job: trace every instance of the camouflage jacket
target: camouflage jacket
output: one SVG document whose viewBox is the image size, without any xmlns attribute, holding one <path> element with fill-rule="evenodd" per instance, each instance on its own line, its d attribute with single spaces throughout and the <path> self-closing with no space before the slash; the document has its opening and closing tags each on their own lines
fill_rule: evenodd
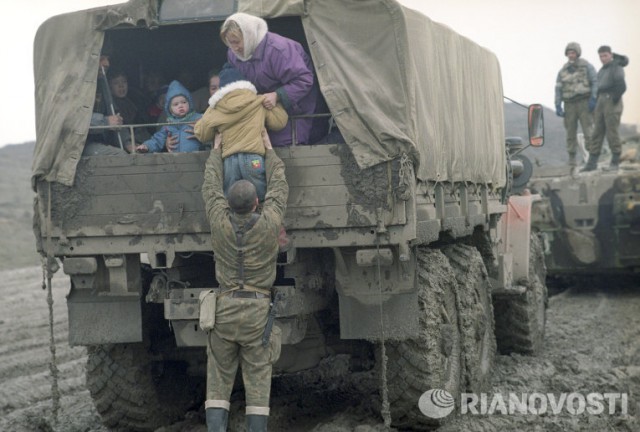
<svg viewBox="0 0 640 432">
<path fill-rule="evenodd" d="M 278 253 L 277 239 L 284 215 L 288 196 L 288 185 L 285 177 L 284 164 L 273 150 L 267 150 L 265 157 L 267 184 L 267 191 L 261 215 L 253 227 L 245 233 L 243 250 L 244 256 L 244 283 L 249 286 L 265 289 L 271 288 L 276 276 L 276 261 Z M 216 277 L 221 286 L 227 288 L 237 287 L 239 278 L 238 251 L 236 236 L 230 220 L 234 217 L 237 225 L 243 226 L 252 214 L 238 215 L 232 212 L 223 193 L 223 166 L 221 150 L 212 150 L 206 165 L 202 193 L 211 230 L 211 237 L 216 266 Z"/>
<path fill-rule="evenodd" d="M 566 62 L 558 73 L 555 88 L 555 105 L 559 104 L 563 101 L 569 101 L 591 97 L 595 99 L 597 95 L 597 77 L 595 68 L 590 63 L 583 59 L 579 58 L 574 63 Z"/>
</svg>

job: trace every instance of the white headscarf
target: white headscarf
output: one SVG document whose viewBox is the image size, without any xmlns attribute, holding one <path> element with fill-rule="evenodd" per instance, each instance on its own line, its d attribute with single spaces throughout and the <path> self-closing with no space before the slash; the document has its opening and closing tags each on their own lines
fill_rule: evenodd
<svg viewBox="0 0 640 432">
<path fill-rule="evenodd" d="M 261 18 L 240 12 L 229 16 L 225 21 L 225 25 L 228 21 L 232 21 L 236 22 L 242 31 L 244 47 L 244 55 L 241 56 L 237 54 L 235 55 L 242 61 L 246 61 L 251 58 L 260 42 L 264 39 L 268 31 L 268 27 L 266 21 Z"/>
</svg>

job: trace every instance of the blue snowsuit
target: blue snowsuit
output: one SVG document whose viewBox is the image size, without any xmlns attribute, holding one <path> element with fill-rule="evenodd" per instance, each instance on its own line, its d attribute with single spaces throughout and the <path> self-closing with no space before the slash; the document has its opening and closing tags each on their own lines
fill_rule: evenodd
<svg viewBox="0 0 640 432">
<path fill-rule="evenodd" d="M 178 81 L 175 80 L 170 83 L 167 93 L 164 107 L 168 123 L 188 122 L 193 123 L 201 118 L 202 114 L 195 112 L 192 98 L 190 92 Z M 159 152 L 163 151 L 168 134 L 178 137 L 178 143 L 173 152 L 192 152 L 201 150 L 202 144 L 195 138 L 189 139 L 187 138 L 194 135 L 186 132 L 187 129 L 192 129 L 194 125 L 186 124 L 178 124 L 174 125 L 163 126 L 148 140 L 142 143 L 147 146 L 149 152 Z M 189 101 L 189 112 L 183 117 L 178 118 L 172 115 L 170 109 L 171 100 L 177 96 L 183 96 Z"/>
</svg>

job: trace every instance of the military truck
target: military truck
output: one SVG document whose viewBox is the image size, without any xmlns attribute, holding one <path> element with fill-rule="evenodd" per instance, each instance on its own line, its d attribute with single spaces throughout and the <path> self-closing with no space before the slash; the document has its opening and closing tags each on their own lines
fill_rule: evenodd
<svg viewBox="0 0 640 432">
<path fill-rule="evenodd" d="M 544 334 L 546 292 L 541 250 L 529 226 L 533 195 L 512 196 L 511 186 L 522 170 L 505 141 L 500 67 L 495 55 L 446 27 L 392 0 L 346 1 L 223 1 L 133 0 L 127 3 L 52 17 L 39 28 L 35 42 L 37 137 L 32 180 L 36 192 L 35 231 L 39 250 L 50 264 L 59 259 L 71 281 L 68 295 L 69 343 L 88 347 L 87 386 L 107 427 L 146 431 L 174 421 L 203 402 L 206 335 L 198 327 L 198 298 L 200 291 L 217 287 L 208 224 L 201 195 L 204 165 L 209 152 L 138 154 L 82 157 L 97 86 L 96 70 L 104 43 L 112 45 L 112 63 L 127 68 L 132 87 L 148 69 L 161 67 L 166 75 L 177 74 L 179 65 L 201 73 L 225 60 L 226 50 L 218 35 L 223 20 L 237 10 L 266 18 L 271 30 L 300 42 L 312 57 L 325 110 L 318 113 L 328 134 L 321 144 L 294 145 L 276 150 L 285 163 L 290 190 L 285 226 L 295 246 L 278 258 L 276 324 L 282 333 L 283 349 L 273 373 L 285 374 L 316 367 L 322 359 L 335 354 L 350 354 L 352 369 L 378 368 L 387 378 L 392 424 L 420 429 L 434 422 L 418 410 L 419 397 L 429 389 L 447 390 L 457 402 L 462 391 L 480 391 L 487 385 L 497 343 L 506 351 L 535 352 Z M 527 108 L 531 146 L 543 144 L 541 106 Z"/>
</svg>

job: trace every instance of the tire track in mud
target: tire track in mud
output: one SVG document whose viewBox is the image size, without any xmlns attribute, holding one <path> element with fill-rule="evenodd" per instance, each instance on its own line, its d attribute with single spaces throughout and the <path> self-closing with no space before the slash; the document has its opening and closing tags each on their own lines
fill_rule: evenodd
<svg viewBox="0 0 640 432">
<path fill-rule="evenodd" d="M 542 351 L 536 356 L 498 356 L 489 397 L 500 392 L 506 399 L 509 393 L 552 393 L 558 396 L 562 393 L 627 393 L 629 398 L 628 415 L 620 415 L 620 404 L 615 414 L 590 415 L 586 413 L 574 415 L 564 410 L 559 414 L 547 413 L 543 415 L 472 415 L 460 416 L 439 430 L 446 432 L 461 430 L 483 432 L 499 431 L 504 429 L 524 431 L 636 431 L 640 429 L 638 414 L 640 410 L 640 313 L 640 287 L 637 281 L 631 285 L 621 286 L 611 285 L 596 287 L 574 287 L 550 299 L 545 340 Z"/>
<path fill-rule="evenodd" d="M 49 343 L 48 308 L 46 301 L 46 291 L 42 289 L 42 272 L 39 267 L 0 272 L 0 292 L 3 299 L 0 309 L 0 430 L 13 431 L 50 431 L 51 389 L 51 380 L 49 367 L 51 358 Z M 67 277 L 60 270 L 52 280 L 54 300 L 54 333 L 59 379 L 58 383 L 62 399 L 62 421 L 55 430 L 64 431 L 97 431 L 106 430 L 101 427 L 85 386 L 86 349 L 82 347 L 70 347 L 68 343 L 68 326 L 66 300 L 69 282 Z M 78 408 L 83 414 L 69 414 Z M 85 425 L 82 418 L 89 418 Z"/>
<path fill-rule="evenodd" d="M 568 414 L 536 416 L 528 415 L 459 416 L 439 430 L 445 432 L 464 430 L 474 432 L 513 430 L 524 431 L 640 431 L 638 420 L 640 393 L 640 282 L 634 281 L 631 287 L 614 287 L 612 282 L 598 288 L 573 288 L 550 299 L 547 332 L 541 354 L 535 357 L 517 355 L 497 356 L 489 393 L 527 392 L 555 393 L 566 392 L 627 392 L 629 396 L 629 415 L 572 416 Z M 108 432 L 101 424 L 85 384 L 86 350 L 82 347 L 69 348 L 66 303 L 69 279 L 60 271 L 53 279 L 56 346 L 60 373 L 61 408 L 58 425 L 51 425 L 50 414 L 51 408 L 46 293 L 41 288 L 41 270 L 35 267 L 0 273 L 0 292 L 5 300 L 0 305 L 0 430 L 16 432 L 52 431 L 67 432 Z M 274 380 L 270 431 L 363 432 L 384 431 L 378 412 L 379 402 L 377 394 L 378 378 L 372 373 L 349 374 L 344 358 L 325 363 L 325 369 L 283 380 Z M 206 432 L 203 409 L 187 414 L 185 421 L 157 430 L 163 432 Z M 243 408 L 234 401 L 230 426 L 230 432 L 243 430 Z"/>
</svg>

